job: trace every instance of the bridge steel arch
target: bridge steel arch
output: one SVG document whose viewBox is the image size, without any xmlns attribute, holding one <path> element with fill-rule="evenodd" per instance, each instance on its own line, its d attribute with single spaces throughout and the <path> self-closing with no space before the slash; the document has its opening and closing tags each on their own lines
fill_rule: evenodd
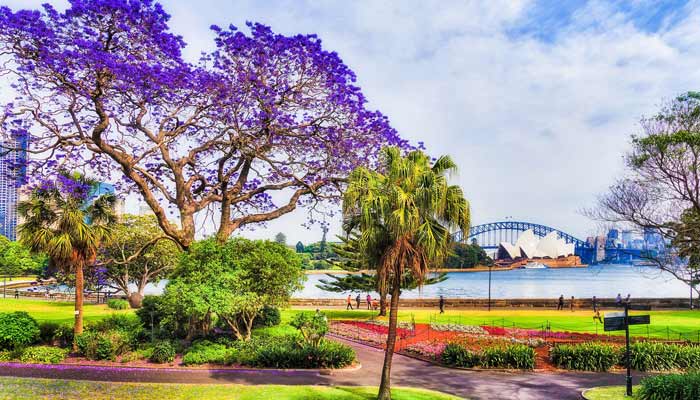
<svg viewBox="0 0 700 400">
<path fill-rule="evenodd" d="M 471 227 L 468 236 L 464 238 L 464 233 L 460 231 L 453 233 L 453 240 L 457 242 L 466 242 L 470 239 L 490 232 L 505 231 L 525 231 L 531 228 L 536 236 L 543 237 L 552 231 L 557 232 L 559 238 L 563 239 L 568 243 L 573 243 L 577 249 L 588 248 L 587 242 L 577 238 L 570 234 L 554 228 L 540 224 L 530 222 L 516 221 L 499 221 L 478 225 Z M 497 247 L 499 243 L 490 243 L 486 246 L 481 246 L 486 248 L 493 247 Z"/>
</svg>

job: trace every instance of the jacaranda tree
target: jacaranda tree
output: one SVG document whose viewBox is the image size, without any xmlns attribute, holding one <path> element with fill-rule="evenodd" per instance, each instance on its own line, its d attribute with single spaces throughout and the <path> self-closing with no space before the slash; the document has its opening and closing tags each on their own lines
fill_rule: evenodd
<svg viewBox="0 0 700 400">
<path fill-rule="evenodd" d="M 249 34 L 231 26 L 227 28 L 211 27 L 216 34 L 215 49 L 195 64 L 185 61 L 181 53 L 186 43 L 168 28 L 169 15 L 153 0 L 72 0 L 64 13 L 44 4 L 43 10 L 12 10 L 7 7 L 0 8 L 0 76 L 13 84 L 15 100 L 1 108 L 0 133 L 10 137 L 31 134 L 29 150 L 34 156 L 29 174 L 85 166 L 100 179 L 117 182 L 121 191 L 138 193 L 152 210 L 165 234 L 186 249 L 195 238 L 195 217 L 201 213 L 216 217 L 220 243 L 242 226 L 268 221 L 289 212 L 302 204 L 314 209 L 318 202 L 336 199 L 349 172 L 359 165 L 373 164 L 382 145 L 406 146 L 381 113 L 366 108 L 366 99 L 355 83 L 356 77 L 335 52 L 324 50 L 317 35 L 280 36 L 264 25 L 248 23 Z"/>
<path fill-rule="evenodd" d="M 449 184 L 447 174 L 456 170 L 456 165 L 449 157 L 443 156 L 432 162 L 429 156 L 420 151 L 413 151 L 404 156 L 399 148 L 389 147 L 383 151 L 380 168 L 376 171 L 360 167 L 351 173 L 343 204 L 347 232 L 357 234 L 357 253 L 367 257 L 367 265 L 376 265 L 376 276 L 380 291 L 385 288 L 390 297 L 389 327 L 380 387 L 378 396 L 380 400 L 390 399 L 390 373 L 395 344 L 399 298 L 403 282 L 409 274 L 420 285 L 425 279 L 430 269 L 440 266 L 448 254 L 451 240 L 450 227 L 457 227 L 468 232 L 470 221 L 469 205 L 459 186 Z"/>
<path fill-rule="evenodd" d="M 45 181 L 31 192 L 30 198 L 18 203 L 18 213 L 23 221 L 18 227 L 20 242 L 36 253 L 44 253 L 50 258 L 52 263 L 67 272 L 75 274 L 75 316 L 74 333 L 76 337 L 83 331 L 83 310 L 84 270 L 95 261 L 97 250 L 101 244 L 109 240 L 111 226 L 115 221 L 114 209 L 115 197 L 109 194 L 91 198 L 91 189 L 95 182 L 78 174 L 65 174 L 61 173 L 53 180 Z"/>
</svg>

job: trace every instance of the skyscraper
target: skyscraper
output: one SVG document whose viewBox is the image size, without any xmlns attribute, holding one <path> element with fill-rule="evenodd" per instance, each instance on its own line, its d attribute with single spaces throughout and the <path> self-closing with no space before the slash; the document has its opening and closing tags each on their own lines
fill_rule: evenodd
<svg viewBox="0 0 700 400">
<path fill-rule="evenodd" d="M 16 240 L 17 212 L 18 194 L 20 187 L 23 183 L 26 170 L 26 140 L 22 140 L 8 139 L 4 140 L 0 139 L 0 235 L 6 236 L 9 240 Z"/>
</svg>

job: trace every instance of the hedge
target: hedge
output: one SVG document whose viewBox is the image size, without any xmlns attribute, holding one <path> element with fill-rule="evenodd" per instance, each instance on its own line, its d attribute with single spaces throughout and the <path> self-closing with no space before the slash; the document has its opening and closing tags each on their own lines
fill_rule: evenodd
<svg viewBox="0 0 700 400">
<path fill-rule="evenodd" d="M 110 309 L 119 310 L 124 310 L 129 309 L 130 306 L 128 301 L 127 300 L 119 299 L 110 299 L 107 301 L 107 305 Z"/>
<path fill-rule="evenodd" d="M 608 344 L 588 343 L 573 345 L 556 345 L 550 351 L 550 356 L 553 363 L 558 367 L 571 370 L 592 371 L 603 372 L 608 370 L 618 363 L 620 355 L 618 348 Z"/>
<path fill-rule="evenodd" d="M 671 344 L 647 342 L 638 342 L 631 345 L 631 362 L 632 368 L 641 371 L 660 371 L 695 368 L 700 368 L 700 347 Z M 624 355 L 621 358 L 621 364 L 624 364 Z"/>
<path fill-rule="evenodd" d="M 56 347 L 48 346 L 34 346 L 23 349 L 19 358 L 20 362 L 31 363 L 56 364 L 62 362 L 65 358 L 69 350 Z"/>
<path fill-rule="evenodd" d="M 700 399 L 700 372 L 692 372 L 694 373 L 658 375 L 646 378 L 641 381 L 641 386 L 635 397 L 640 400 L 695 400 Z"/>
<path fill-rule="evenodd" d="M 487 348 L 479 352 L 474 352 L 467 349 L 461 345 L 456 343 L 450 343 L 445 348 L 441 356 L 442 362 L 449 366 L 467 368 L 479 366 L 486 368 L 530 369 L 533 369 L 535 365 L 535 352 L 533 348 L 520 344 L 509 345 L 504 347 L 495 347 Z"/>
</svg>

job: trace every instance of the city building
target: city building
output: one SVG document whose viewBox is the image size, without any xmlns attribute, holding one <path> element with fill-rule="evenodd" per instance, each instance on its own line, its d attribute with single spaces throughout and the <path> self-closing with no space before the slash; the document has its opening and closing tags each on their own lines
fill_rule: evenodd
<svg viewBox="0 0 700 400">
<path fill-rule="evenodd" d="M 24 181 L 26 170 L 26 141 L 22 141 L 7 139 L 5 140 L 0 140 L 0 234 L 11 240 L 16 240 L 16 228 L 18 223 L 17 206 L 20 188 Z"/>
</svg>

